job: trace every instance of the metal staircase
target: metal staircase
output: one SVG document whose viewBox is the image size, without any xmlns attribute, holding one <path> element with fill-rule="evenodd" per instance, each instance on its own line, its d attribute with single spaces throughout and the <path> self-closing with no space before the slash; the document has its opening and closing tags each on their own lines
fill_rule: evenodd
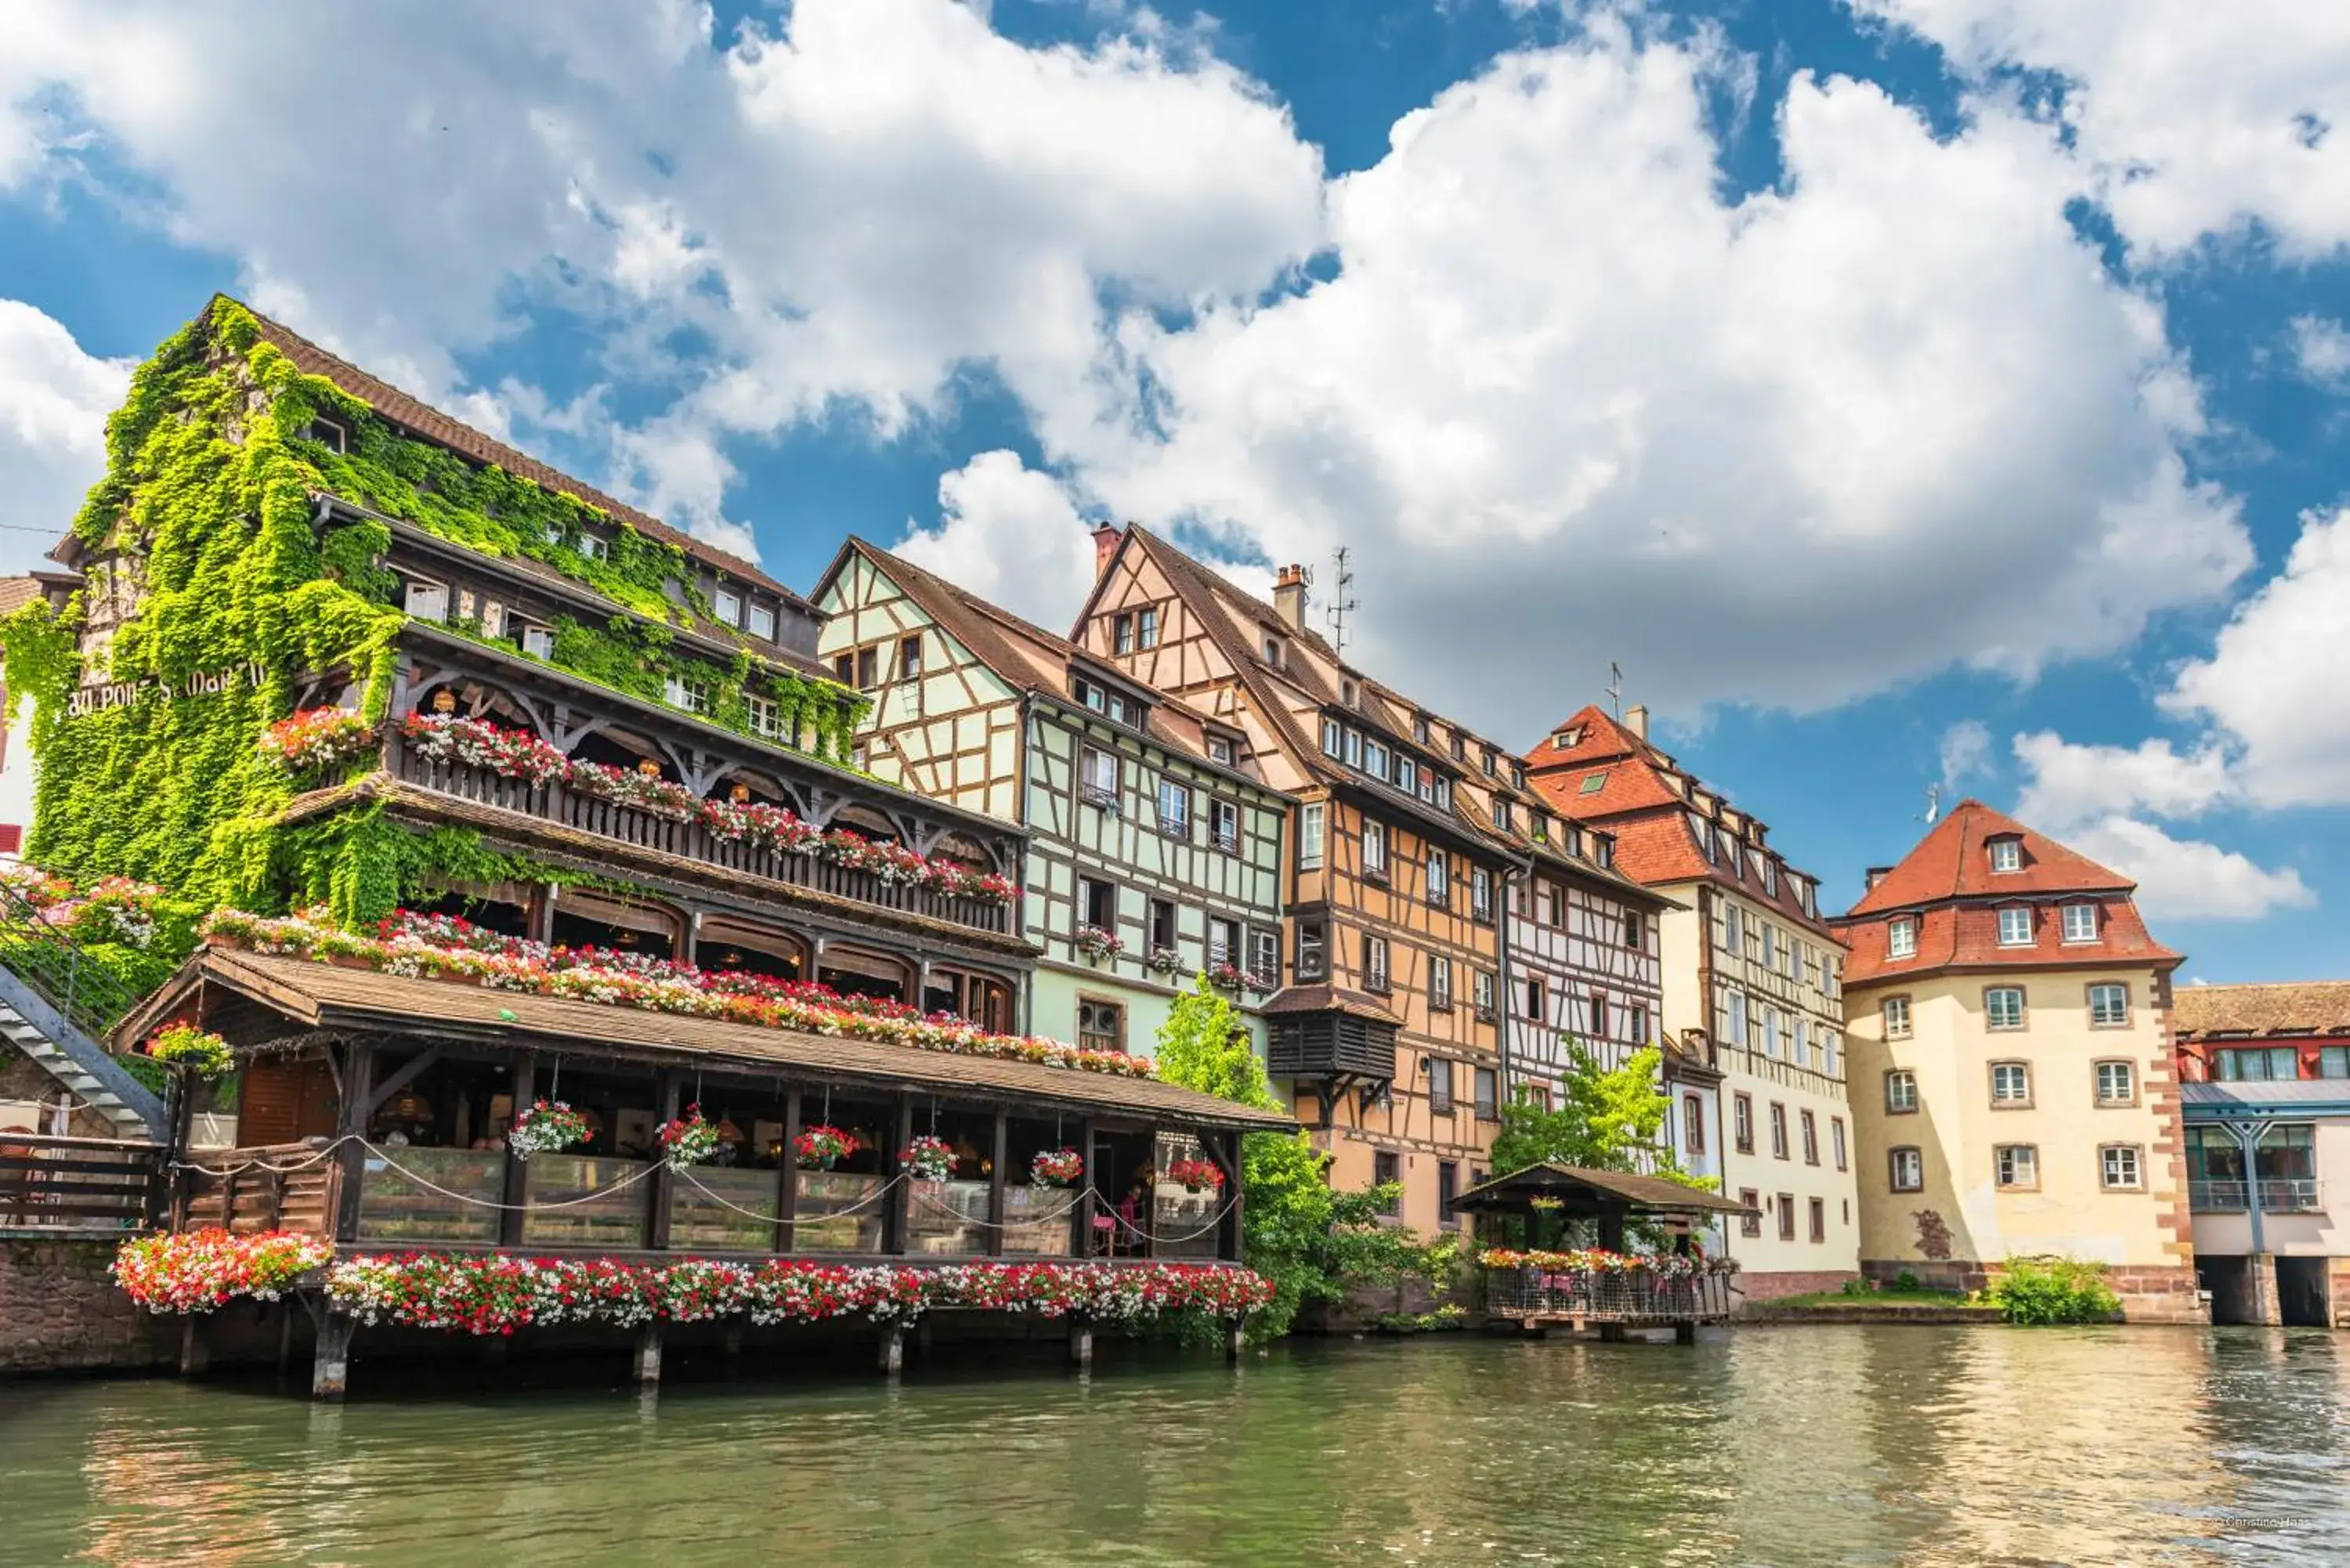
<svg viewBox="0 0 2350 1568">
<path fill-rule="evenodd" d="M 132 1076 L 100 1043 L 140 999 L 62 933 L 47 924 L 18 889 L 0 882 L 0 1035 L 40 1066 L 81 1102 L 108 1118 L 120 1138 L 161 1141 L 168 1127 L 164 1101 Z"/>
</svg>

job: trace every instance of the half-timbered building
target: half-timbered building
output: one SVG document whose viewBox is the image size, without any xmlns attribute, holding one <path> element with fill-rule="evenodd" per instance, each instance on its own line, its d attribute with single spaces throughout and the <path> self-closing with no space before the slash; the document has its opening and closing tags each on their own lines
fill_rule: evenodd
<svg viewBox="0 0 2350 1568">
<path fill-rule="evenodd" d="M 837 678 L 859 687 L 871 703 L 858 742 L 868 771 L 927 796 L 1003 817 L 1028 832 L 1024 934 L 1040 951 L 1031 1010 L 1036 1029 L 1101 1049 L 1149 1054 L 1176 995 L 1203 971 L 1239 1003 L 1262 1050 L 1264 1029 L 1258 1002 L 1279 982 L 1282 845 L 1290 801 L 1264 781 L 1250 735 L 1142 682 L 1112 658 L 1096 656 L 880 548 L 852 538 L 814 591 L 826 619 L 820 650 Z"/>
</svg>

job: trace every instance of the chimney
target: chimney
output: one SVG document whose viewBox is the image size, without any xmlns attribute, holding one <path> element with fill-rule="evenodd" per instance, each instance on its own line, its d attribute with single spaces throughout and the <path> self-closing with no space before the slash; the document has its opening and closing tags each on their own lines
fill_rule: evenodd
<svg viewBox="0 0 2350 1568">
<path fill-rule="evenodd" d="M 1643 704 L 1636 704 L 1624 711 L 1623 723 L 1633 734 L 1644 742 L 1648 738 L 1648 709 Z"/>
<path fill-rule="evenodd" d="M 1893 867 L 1871 867 L 1866 869 L 1865 877 L 1866 889 L 1872 889 L 1889 875 Z"/>
<path fill-rule="evenodd" d="M 1123 538 L 1123 532 L 1119 527 L 1102 522 L 1091 531 L 1096 551 L 1096 570 L 1097 580 L 1107 569 Z"/>
<path fill-rule="evenodd" d="M 1293 564 L 1278 569 L 1274 590 L 1274 605 L 1282 620 L 1295 631 L 1305 630 L 1306 589 L 1302 565 Z"/>
</svg>

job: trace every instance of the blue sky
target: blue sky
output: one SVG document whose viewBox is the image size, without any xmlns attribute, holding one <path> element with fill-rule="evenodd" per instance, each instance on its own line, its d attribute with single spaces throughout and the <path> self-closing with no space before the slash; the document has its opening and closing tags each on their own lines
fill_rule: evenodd
<svg viewBox="0 0 2350 1568">
<path fill-rule="evenodd" d="M 1761 816 L 1839 904 L 1915 838 L 1928 785 L 1982 796 L 2138 877 L 2156 928 L 2211 981 L 2344 973 L 2331 909 L 2349 895 L 2350 455 L 2350 14 L 2275 0 L 2216 10 L 2188 0 L 1783 0 L 1664 5 L 1308 0 L 1156 12 L 1114 0 L 800 0 L 795 6 L 516 3 L 461 24 L 422 2 L 317 7 L 305 30 L 250 27 L 226 5 L 27 0 L 0 22 L 0 565 L 23 566 L 96 473 L 99 429 L 127 369 L 219 288 L 237 293 L 396 381 L 807 584 L 849 530 L 904 546 L 1037 619 L 1065 621 L 1087 575 L 1086 518 L 1139 518 L 1250 574 L 1356 549 L 1360 657 L 1395 683 L 1522 745 L 1601 690 L 1612 659 L 1683 759 Z"/>
</svg>

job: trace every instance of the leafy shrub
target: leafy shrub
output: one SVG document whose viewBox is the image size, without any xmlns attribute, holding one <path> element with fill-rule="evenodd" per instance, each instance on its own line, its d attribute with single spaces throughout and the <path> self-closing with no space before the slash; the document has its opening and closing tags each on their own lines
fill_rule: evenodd
<svg viewBox="0 0 2350 1568">
<path fill-rule="evenodd" d="M 1891 1288 L 1900 1292 L 1913 1293 L 1920 1289 L 1920 1280 L 1912 1271 L 1904 1270 L 1898 1274 Z"/>
<path fill-rule="evenodd" d="M 1845 1282 L 1840 1289 L 1843 1295 L 1848 1297 L 1866 1297 L 1876 1293 L 1876 1288 L 1872 1282 L 1863 1277 L 1856 1276 Z"/>
<path fill-rule="evenodd" d="M 2105 1280 L 2106 1265 L 2066 1258 L 2012 1259 L 1987 1293 L 2006 1322 L 2018 1324 L 2087 1324 L 2111 1322 L 2120 1310 L 2119 1298 Z"/>
</svg>

